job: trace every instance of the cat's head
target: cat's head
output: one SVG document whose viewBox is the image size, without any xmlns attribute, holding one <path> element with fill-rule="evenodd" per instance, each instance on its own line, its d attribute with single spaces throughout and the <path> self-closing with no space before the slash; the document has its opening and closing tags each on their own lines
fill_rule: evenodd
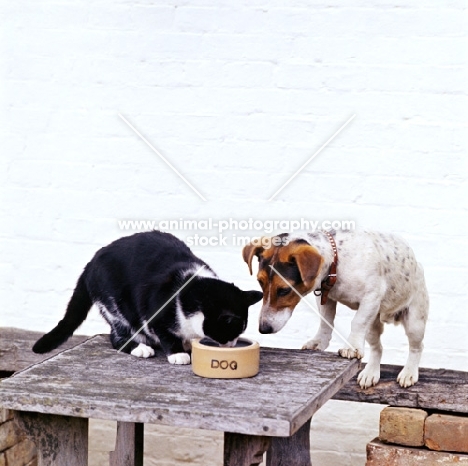
<svg viewBox="0 0 468 466">
<path fill-rule="evenodd" d="M 248 320 L 248 308 L 261 300 L 263 296 L 262 292 L 253 290 L 249 291 L 245 291 L 241 290 L 233 284 L 214 278 L 197 277 L 187 294 L 186 299 L 191 295 L 194 300 L 197 310 L 202 312 L 204 316 L 202 327 L 204 335 L 208 337 L 222 345 L 234 346 L 240 334 L 246 329 Z"/>
</svg>

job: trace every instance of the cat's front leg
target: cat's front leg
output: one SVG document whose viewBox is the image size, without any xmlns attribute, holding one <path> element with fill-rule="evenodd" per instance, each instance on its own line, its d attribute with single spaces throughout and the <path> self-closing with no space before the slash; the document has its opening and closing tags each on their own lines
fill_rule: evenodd
<svg viewBox="0 0 468 466">
<path fill-rule="evenodd" d="M 121 329 L 112 328 L 110 338 L 113 347 L 119 351 L 138 357 L 143 358 L 148 358 L 154 356 L 155 352 L 154 349 L 146 344 L 147 340 L 146 338 L 139 335 L 133 340 L 131 334 Z"/>
<path fill-rule="evenodd" d="M 153 348 L 145 344 L 139 342 L 138 346 L 131 350 L 130 354 L 134 356 L 144 358 L 148 358 L 154 356 L 155 352 Z"/>
<path fill-rule="evenodd" d="M 184 352 L 180 352 L 182 353 L 176 353 L 172 354 L 167 357 L 169 362 L 172 364 L 177 364 L 186 365 L 191 363 L 191 358 L 189 354 Z"/>
<path fill-rule="evenodd" d="M 190 355 L 184 350 L 183 343 L 181 339 L 175 336 L 170 334 L 163 335 L 165 336 L 158 335 L 160 340 L 161 346 L 168 359 L 169 363 L 173 364 L 186 365 L 191 363 L 191 359 Z"/>
</svg>

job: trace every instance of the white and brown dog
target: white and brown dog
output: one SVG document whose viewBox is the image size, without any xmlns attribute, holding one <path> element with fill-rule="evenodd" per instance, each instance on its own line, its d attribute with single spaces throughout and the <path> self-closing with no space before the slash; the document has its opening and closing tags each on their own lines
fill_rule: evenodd
<svg viewBox="0 0 468 466">
<path fill-rule="evenodd" d="M 384 323 L 403 324 L 409 343 L 409 355 L 406 364 L 396 379 L 402 387 L 409 387 L 417 382 L 419 364 L 423 347 L 423 340 L 429 305 L 429 301 L 422 268 L 417 262 L 412 249 L 400 238 L 394 235 L 375 232 L 341 231 L 326 233 L 321 231 L 302 235 L 282 234 L 269 239 L 270 247 L 253 242 L 243 248 L 243 256 L 252 275 L 252 260 L 255 255 L 259 261 L 258 279 L 264 294 L 259 326 L 260 332 L 266 334 L 278 332 L 285 325 L 302 296 L 314 291 L 323 295 L 318 300 L 322 319 L 316 336 L 304 345 L 303 349 L 324 350 L 328 347 L 331 337 L 337 301 L 357 311 L 351 323 L 351 332 L 348 339 L 349 348 L 339 349 L 339 355 L 350 358 L 363 358 L 365 339 L 370 344 L 369 362 L 358 377 L 358 382 L 363 389 L 378 384 L 380 376 L 380 364 L 382 353 L 381 337 Z M 336 277 L 333 268 L 334 261 L 337 266 Z M 292 287 L 301 295 L 293 292 Z"/>
</svg>

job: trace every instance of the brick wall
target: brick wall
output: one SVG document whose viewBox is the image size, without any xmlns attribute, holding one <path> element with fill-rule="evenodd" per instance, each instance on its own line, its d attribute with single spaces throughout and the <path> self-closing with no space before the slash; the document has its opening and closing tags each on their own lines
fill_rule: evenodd
<svg viewBox="0 0 468 466">
<path fill-rule="evenodd" d="M 429 413 L 424 410 L 406 408 L 388 407 L 381 412 L 379 437 L 368 444 L 367 449 L 367 459 L 366 466 L 414 466 L 422 464 L 440 465 L 459 464 L 468 464 L 468 416 L 454 413 Z"/>
<path fill-rule="evenodd" d="M 425 269 L 432 304 L 422 365 L 467 370 L 466 307 L 466 135 L 467 99 L 465 2 L 387 1 L 373 5 L 359 0 L 346 2 L 315 0 L 237 1 L 201 0 L 66 2 L 20 0 L 2 3 L 1 71 L 2 93 L 0 121 L 1 148 L 0 269 L 1 325 L 47 331 L 60 319 L 78 275 L 97 248 L 129 232 L 118 229 L 118 219 L 237 218 L 354 220 L 359 228 L 376 228 L 401 233 L 413 246 Z M 350 419 L 362 419 L 363 425 L 375 426 L 376 414 L 370 407 L 332 402 L 314 422 L 321 441 L 313 444 L 323 464 L 362 464 L 368 434 L 350 427 Z M 260 336 L 255 328 L 259 305 L 252 312 L 248 333 L 266 345 L 299 347 L 314 334 L 319 319 L 303 304 L 279 335 Z M 240 257 L 240 248 L 229 245 L 223 248 L 194 248 L 219 274 L 245 288 L 258 288 Z M 403 364 L 408 344 L 401 328 L 388 328 L 384 335 L 384 362 Z M 120 111 L 208 200 L 204 202 L 117 117 Z M 270 203 L 268 199 L 353 113 L 357 118 Z M 85 334 L 108 331 L 95 310 L 80 331 Z M 346 335 L 353 312 L 339 306 L 337 328 Z M 335 337 L 330 348 L 336 350 L 341 342 Z M 175 232 L 184 239 L 190 233 Z"/>
<path fill-rule="evenodd" d="M 22 434 L 14 424 L 12 412 L 8 410 L 0 408 L 0 466 L 37 466 L 36 450 L 35 445 Z"/>
</svg>

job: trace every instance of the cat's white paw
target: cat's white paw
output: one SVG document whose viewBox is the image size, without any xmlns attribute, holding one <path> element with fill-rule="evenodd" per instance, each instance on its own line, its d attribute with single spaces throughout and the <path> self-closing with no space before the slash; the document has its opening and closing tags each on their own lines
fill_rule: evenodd
<svg viewBox="0 0 468 466">
<path fill-rule="evenodd" d="M 154 356 L 155 352 L 151 347 L 146 345 L 142 343 L 140 343 L 135 349 L 131 351 L 131 355 L 142 358 L 148 358 Z"/>
<path fill-rule="evenodd" d="M 190 364 L 191 360 L 190 355 L 186 353 L 176 353 L 168 356 L 168 359 L 169 363 L 173 364 L 177 364 L 184 365 Z"/>
</svg>

